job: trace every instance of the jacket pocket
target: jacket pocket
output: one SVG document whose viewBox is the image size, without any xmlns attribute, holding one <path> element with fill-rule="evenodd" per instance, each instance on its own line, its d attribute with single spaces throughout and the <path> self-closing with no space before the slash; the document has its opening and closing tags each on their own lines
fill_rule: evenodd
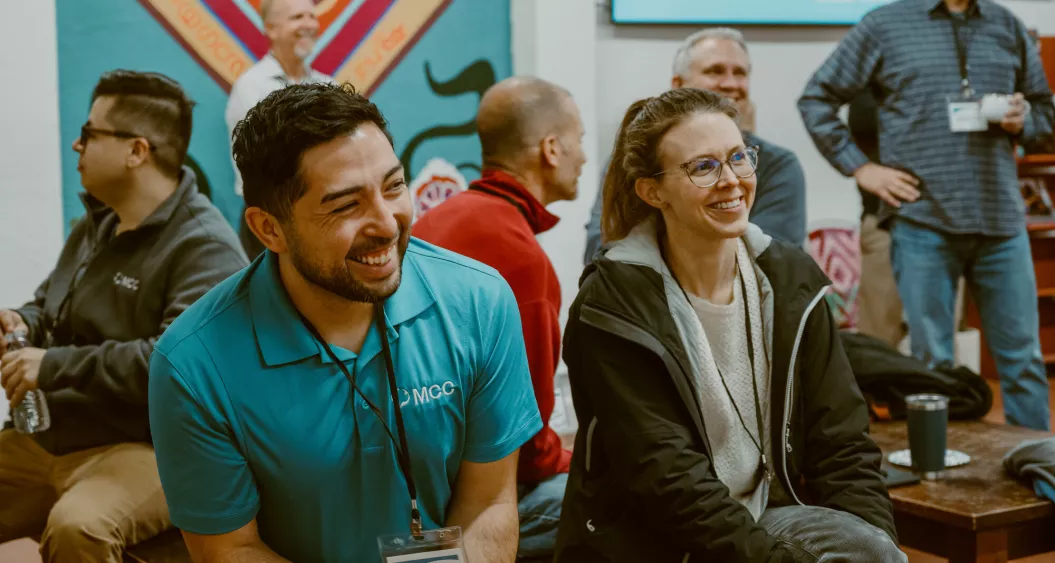
<svg viewBox="0 0 1055 563">
<path fill-rule="evenodd" d="M 642 530 L 639 516 L 627 509 L 616 521 L 606 518 L 588 519 L 584 522 L 580 535 L 586 551 L 600 555 L 601 560 L 611 563 L 684 563 L 689 560 L 689 553 L 678 553 L 663 547 L 655 541 L 655 536 Z"/>
</svg>

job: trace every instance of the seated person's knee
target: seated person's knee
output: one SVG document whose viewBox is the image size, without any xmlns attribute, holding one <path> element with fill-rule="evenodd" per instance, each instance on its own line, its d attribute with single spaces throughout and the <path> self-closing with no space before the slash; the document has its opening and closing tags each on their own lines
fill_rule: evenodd
<svg viewBox="0 0 1055 563">
<path fill-rule="evenodd" d="M 65 506 L 60 502 L 51 511 L 41 539 L 41 550 L 45 560 L 55 561 L 74 560 L 91 560 L 96 556 L 111 555 L 116 558 L 120 556 L 123 543 L 118 537 L 118 529 L 116 525 L 90 508 Z"/>
</svg>

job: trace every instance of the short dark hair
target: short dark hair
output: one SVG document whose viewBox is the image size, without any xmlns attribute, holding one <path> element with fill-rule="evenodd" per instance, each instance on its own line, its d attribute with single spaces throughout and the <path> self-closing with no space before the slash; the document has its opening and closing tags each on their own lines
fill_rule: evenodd
<svg viewBox="0 0 1055 563">
<path fill-rule="evenodd" d="M 158 168 L 169 177 L 179 177 L 188 150 L 192 131 L 194 102 L 187 97 L 183 89 L 176 81 L 159 73 L 124 70 L 115 70 L 103 74 L 92 93 L 92 102 L 101 97 L 113 97 L 115 102 L 106 117 L 116 129 L 140 135 L 147 139 L 154 148 L 154 158 Z"/>
<path fill-rule="evenodd" d="M 282 220 L 288 219 L 293 206 L 307 191 L 300 172 L 301 158 L 306 151 L 344 135 L 349 135 L 365 124 L 375 124 L 393 144 L 387 122 L 378 108 L 349 84 L 314 83 L 291 85 L 273 92 L 249 111 L 233 132 L 233 155 L 243 182 L 243 192 L 246 205 L 258 207 Z"/>
</svg>

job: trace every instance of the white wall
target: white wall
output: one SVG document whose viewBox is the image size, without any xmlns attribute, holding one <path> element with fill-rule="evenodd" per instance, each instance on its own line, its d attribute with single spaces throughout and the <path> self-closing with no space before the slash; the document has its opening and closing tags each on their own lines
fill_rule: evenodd
<svg viewBox="0 0 1055 563">
<path fill-rule="evenodd" d="M 0 91 L 0 191 L 0 307 L 9 307 L 27 300 L 52 267 L 63 242 L 59 140 L 57 54 L 54 0 L 36 0 L 19 3 L 19 17 L 0 17 L 0 75 L 11 79 Z"/>
<path fill-rule="evenodd" d="M 600 129 L 597 125 L 598 108 L 597 99 L 598 76 L 595 71 L 598 43 L 595 33 L 598 23 L 597 9 L 590 0 L 511 0 L 513 67 L 514 74 L 536 76 L 554 82 L 569 90 L 580 108 L 585 129 L 584 150 L 588 159 L 579 181 L 579 197 L 574 201 L 556 203 L 548 208 L 562 219 L 557 226 L 539 237 L 540 243 L 551 258 L 561 283 L 562 297 L 561 326 L 565 324 L 567 311 L 577 292 L 578 280 L 583 268 L 583 256 L 585 249 L 585 227 L 597 189 L 599 163 L 597 142 Z"/>
<path fill-rule="evenodd" d="M 13 6 L 6 9 L 8 17 L 0 17 L 0 75 L 9 79 L 0 90 L 0 232 L 0 308 L 16 306 L 29 299 L 37 286 L 51 270 L 63 243 L 58 105 L 57 49 L 54 0 L 35 0 L 31 2 L 19 2 L 17 18 Z M 0 421 L 6 418 L 8 406 L 0 389 Z"/>
<path fill-rule="evenodd" d="M 758 108 L 757 129 L 760 136 L 793 150 L 801 160 L 807 179 L 807 220 L 811 225 L 833 221 L 856 221 L 860 207 L 859 197 L 852 182 L 835 172 L 814 146 L 801 122 L 796 106 L 797 99 L 810 76 L 830 53 L 848 28 L 810 27 L 757 27 L 743 28 L 754 67 L 751 94 Z M 607 153 L 626 108 L 636 99 L 658 93 L 669 86 L 671 75 L 670 63 L 681 40 L 698 28 L 686 26 L 615 26 L 606 18 L 599 24 L 597 32 L 597 104 L 601 153 Z M 1010 8 L 1030 27 L 1035 27 L 1044 35 L 1055 35 L 1055 2 L 1039 0 L 1007 0 L 1002 3 Z"/>
</svg>

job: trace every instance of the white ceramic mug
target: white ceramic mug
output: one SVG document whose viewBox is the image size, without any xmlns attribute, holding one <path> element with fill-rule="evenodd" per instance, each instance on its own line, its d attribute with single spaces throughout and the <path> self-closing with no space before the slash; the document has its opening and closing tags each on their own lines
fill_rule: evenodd
<svg viewBox="0 0 1055 563">
<path fill-rule="evenodd" d="M 1013 96 L 1004 94 L 986 94 L 981 101 L 981 114 L 988 122 L 998 123 L 1002 121 L 1011 108 Z M 1030 104 L 1025 102 L 1027 116 L 1030 109 Z"/>
</svg>

